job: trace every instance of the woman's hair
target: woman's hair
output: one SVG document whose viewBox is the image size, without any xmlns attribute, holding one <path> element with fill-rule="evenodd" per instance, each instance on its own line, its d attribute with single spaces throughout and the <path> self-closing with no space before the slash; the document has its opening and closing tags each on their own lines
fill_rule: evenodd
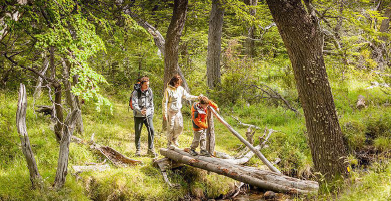
<svg viewBox="0 0 391 201">
<path fill-rule="evenodd" d="M 149 81 L 149 77 L 145 76 L 141 77 L 139 80 L 140 84 L 144 84 L 142 83 L 147 82 Z"/>
<path fill-rule="evenodd" d="M 175 86 L 176 83 L 179 83 L 180 86 L 182 84 L 182 80 L 180 76 L 178 75 L 174 75 L 176 76 L 173 76 L 169 82 L 169 85 L 174 86 Z"/>
<path fill-rule="evenodd" d="M 209 100 L 206 96 L 200 96 L 199 99 L 200 104 L 209 104 L 210 101 Z"/>
</svg>

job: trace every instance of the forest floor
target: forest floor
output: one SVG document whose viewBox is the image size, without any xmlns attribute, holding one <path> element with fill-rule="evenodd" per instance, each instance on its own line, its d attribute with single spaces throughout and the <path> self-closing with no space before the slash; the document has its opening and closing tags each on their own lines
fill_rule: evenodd
<svg viewBox="0 0 391 201">
<path fill-rule="evenodd" d="M 164 182 L 159 170 L 153 166 L 152 158 L 146 155 L 147 147 L 147 133 L 144 126 L 141 137 L 142 147 L 142 157 L 135 157 L 133 113 L 127 106 L 127 91 L 118 92 L 108 96 L 113 103 L 113 114 L 107 108 L 98 113 L 90 102 L 82 106 L 85 131 L 82 135 L 75 132 L 75 136 L 88 141 L 94 134 L 96 143 L 111 147 L 128 157 L 142 161 L 143 165 L 128 167 L 116 167 L 110 164 L 110 169 L 100 172 L 84 172 L 76 175 L 71 166 L 103 162 L 104 158 L 90 149 L 88 145 L 71 143 L 70 147 L 69 170 L 65 187 L 58 192 L 50 188 L 55 176 L 59 148 L 53 132 L 53 124 L 49 117 L 33 112 L 33 97 L 28 97 L 27 130 L 40 172 L 44 180 L 45 188 L 38 190 L 32 190 L 27 167 L 20 146 L 20 141 L 15 124 L 15 117 L 17 105 L 17 93 L 4 91 L 0 95 L 0 200 L 175 200 L 195 198 L 203 199 L 207 198 L 220 199 L 231 192 L 237 182 L 229 178 L 190 167 L 186 167 L 168 172 L 171 182 L 180 184 L 180 188 L 172 189 Z M 334 199 L 339 200 L 389 200 L 391 196 L 391 166 L 388 160 L 391 147 L 391 108 L 386 104 L 390 100 L 378 91 L 357 91 L 346 94 L 337 90 L 335 97 L 337 110 L 340 118 L 340 123 L 349 148 L 350 178 L 346 180 L 323 184 L 317 197 L 282 196 L 282 199 L 311 200 L 313 199 L 322 200 Z M 313 179 L 313 174 L 311 158 L 305 135 L 305 123 L 303 115 L 298 116 L 293 112 L 280 107 L 262 104 L 241 107 L 241 105 L 223 109 L 221 113 L 228 122 L 240 133 L 244 135 L 247 127 L 241 127 L 231 115 L 239 118 L 242 122 L 277 130 L 270 138 L 268 146 L 262 153 L 271 161 L 281 159 L 277 166 L 284 174 L 304 179 Z M 216 139 L 216 150 L 235 156 L 244 146 L 221 123 L 215 123 Z M 183 107 L 184 124 L 184 132 L 179 138 L 180 148 L 189 147 L 193 136 L 191 126 L 189 105 Z M 166 136 L 162 131 L 161 110 L 157 107 L 154 118 L 156 150 L 166 146 Z M 366 108 L 359 110 L 354 108 L 355 100 L 360 93 L 368 99 Z M 263 163 L 254 156 L 246 165 L 263 168 Z M 263 135 L 264 130 L 257 130 L 254 137 L 255 143 L 259 143 L 258 138 Z M 38 99 L 35 105 L 44 105 L 49 103 Z"/>
</svg>

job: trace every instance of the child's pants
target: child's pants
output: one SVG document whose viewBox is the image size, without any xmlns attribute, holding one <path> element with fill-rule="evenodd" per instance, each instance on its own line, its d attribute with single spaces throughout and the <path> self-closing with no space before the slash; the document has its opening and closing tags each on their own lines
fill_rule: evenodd
<svg viewBox="0 0 391 201">
<path fill-rule="evenodd" d="M 195 150 L 198 146 L 199 143 L 200 145 L 200 150 L 206 150 L 206 133 L 207 129 L 203 129 L 198 131 L 193 131 L 194 135 L 192 143 L 190 148 L 193 150 Z"/>
</svg>

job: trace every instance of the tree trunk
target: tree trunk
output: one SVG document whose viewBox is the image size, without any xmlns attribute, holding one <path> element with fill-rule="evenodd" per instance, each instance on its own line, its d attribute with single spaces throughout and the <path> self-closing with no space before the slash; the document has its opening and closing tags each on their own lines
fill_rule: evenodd
<svg viewBox="0 0 391 201">
<path fill-rule="evenodd" d="M 206 134 L 206 147 L 207 151 L 213 155 L 216 155 L 214 154 L 215 150 L 215 139 L 214 124 L 213 115 L 209 107 L 208 110 L 208 117 L 207 115 L 208 126 Z"/>
<path fill-rule="evenodd" d="M 140 18 L 139 16 L 132 12 L 128 9 L 125 9 L 124 12 L 125 13 L 130 15 L 133 19 L 137 21 L 137 23 L 141 26 L 147 31 L 149 32 L 154 39 L 155 44 L 163 55 L 164 58 L 165 56 L 165 40 L 164 38 L 158 30 L 147 22 L 141 19 Z M 190 93 L 190 90 L 188 86 L 187 82 L 178 64 L 177 66 L 178 72 L 182 79 L 183 83 L 183 87 Z M 165 83 L 164 89 L 166 88 L 166 84 Z"/>
<path fill-rule="evenodd" d="M 71 141 L 71 137 L 73 133 L 74 128 L 77 121 L 77 119 L 80 115 L 80 110 L 77 109 L 71 112 L 65 123 L 63 135 L 61 139 L 60 146 L 59 156 L 58 161 L 58 165 L 55 178 L 54 187 L 58 189 L 62 188 L 64 184 L 66 179 L 68 163 L 69 155 L 69 145 Z"/>
<path fill-rule="evenodd" d="M 391 2 L 390 2 L 387 7 L 384 14 L 385 19 L 382 20 L 381 25 L 379 31 L 383 33 L 387 32 L 389 28 L 390 19 L 391 15 Z M 383 36 L 379 38 L 383 40 L 384 41 L 388 40 L 386 39 L 388 38 Z"/>
<path fill-rule="evenodd" d="M 80 106 L 78 102 L 78 98 L 71 93 L 72 86 L 69 80 L 70 80 L 70 70 L 71 64 L 66 59 L 62 59 L 63 71 L 64 78 L 63 81 L 64 86 L 65 90 L 66 101 L 69 106 L 71 107 L 71 111 L 78 109 L 80 110 L 80 116 L 76 119 L 78 119 L 76 124 L 77 126 L 77 132 L 80 132 L 78 133 L 83 134 L 84 128 L 82 118 L 81 110 Z M 74 78 L 74 84 L 77 84 L 77 79 L 75 80 Z"/>
<path fill-rule="evenodd" d="M 37 82 L 34 93 L 33 98 L 34 96 L 34 100 L 40 97 L 42 89 L 42 86 L 43 78 L 39 76 L 38 75 Z M 45 55 L 45 59 L 43 63 L 41 72 L 39 72 L 43 75 L 45 75 L 46 72 L 49 66 L 49 60 Z"/>
<path fill-rule="evenodd" d="M 247 141 L 237 132 L 216 112 L 213 108 L 209 107 L 210 110 L 222 124 L 228 128 L 239 140 L 243 143 L 252 151 L 257 155 L 268 168 L 274 172 L 281 174 L 281 172 L 270 163 L 259 150 L 256 149 Z"/>
<path fill-rule="evenodd" d="M 177 148 L 173 150 L 169 149 L 161 148 L 160 151 L 161 154 L 175 161 L 220 174 L 245 183 L 265 189 L 268 189 L 279 192 L 300 193 L 306 194 L 309 193 L 316 193 L 319 187 L 317 182 L 311 181 L 307 181 L 301 180 L 283 175 L 273 172 L 258 169 L 253 167 L 249 167 L 231 164 L 223 161 L 219 159 L 211 157 L 197 156 L 192 156 L 188 153 Z"/>
<path fill-rule="evenodd" d="M 212 89 L 216 87 L 220 82 L 221 73 L 220 70 L 221 46 L 222 28 L 223 26 L 224 10 L 220 1 L 221 0 L 212 0 L 212 8 L 210 14 L 209 28 L 208 37 L 208 42 L 207 65 L 207 83 L 209 88 Z"/>
<path fill-rule="evenodd" d="M 6 17 L 10 17 L 12 21 L 18 21 L 22 15 L 24 13 L 21 13 L 17 10 L 14 11 L 6 12 L 0 14 L 0 42 L 8 33 L 8 27 L 6 23 L 5 24 L 5 19 Z M 26 0 L 17 0 L 17 3 L 15 4 L 21 4 L 17 6 L 28 4 L 27 3 L 29 2 Z M 16 5 L 15 7 L 17 7 Z"/>
<path fill-rule="evenodd" d="M 170 24 L 167 31 L 164 53 L 165 68 L 164 73 L 164 90 L 169 81 L 174 75 L 178 74 L 178 47 L 183 28 L 185 23 L 187 10 L 188 0 L 174 0 L 173 16 L 172 16 Z"/>
<path fill-rule="evenodd" d="M 16 116 L 16 120 L 17 128 L 21 142 L 22 151 L 26 159 L 26 160 L 30 175 L 30 179 L 32 183 L 32 188 L 41 187 L 42 182 L 42 178 L 39 173 L 38 169 L 33 152 L 32 151 L 27 132 L 26 123 L 27 98 L 25 86 L 22 84 L 20 84 L 19 96 L 18 105 Z"/>
<path fill-rule="evenodd" d="M 308 14 L 300 0 L 267 0 L 271 13 L 276 23 L 289 55 L 292 64 L 299 96 L 304 112 L 310 147 L 315 169 L 328 179 L 330 179 L 337 175 L 343 175 L 347 174 L 347 166 L 344 162 L 347 156 L 345 147 L 343 143 L 343 138 L 335 108 L 334 102 L 327 76 L 325 65 L 322 53 L 323 49 L 323 39 L 317 18 L 307 1 L 307 6 Z"/>
<path fill-rule="evenodd" d="M 78 96 L 74 96 L 76 104 L 77 104 L 77 108 L 80 110 L 80 114 L 79 118 L 77 122 L 77 129 L 80 134 L 83 134 L 84 132 L 84 127 L 81 108 L 80 102 Z M 71 78 L 73 78 L 73 83 L 75 86 L 78 82 L 79 75 L 75 75 Z"/>
<path fill-rule="evenodd" d="M 254 57 L 255 55 L 255 43 L 254 38 L 255 26 L 253 25 L 249 25 L 251 26 L 247 28 L 247 38 L 245 43 L 245 47 L 246 53 L 249 57 Z M 257 0 L 245 0 L 245 3 L 250 6 L 251 6 L 250 11 L 250 15 L 254 17 L 255 17 L 256 13 L 256 9 L 253 7 L 257 6 Z"/>
<path fill-rule="evenodd" d="M 54 127 L 55 136 L 57 141 L 60 142 L 62 136 L 63 126 L 63 121 L 62 100 L 62 88 L 60 83 L 55 79 L 56 77 L 56 67 L 54 59 L 54 48 L 52 45 L 49 49 L 50 55 L 50 60 L 49 58 L 50 63 L 50 67 L 51 71 L 50 78 L 52 80 L 51 84 L 54 88 L 55 97 L 54 104 L 54 117 L 56 121 L 56 123 Z"/>
</svg>

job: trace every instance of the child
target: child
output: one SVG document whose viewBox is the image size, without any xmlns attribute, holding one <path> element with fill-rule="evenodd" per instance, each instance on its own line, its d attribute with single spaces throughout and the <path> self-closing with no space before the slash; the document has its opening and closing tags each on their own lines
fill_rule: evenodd
<svg viewBox="0 0 391 201">
<path fill-rule="evenodd" d="M 206 149 L 206 131 L 208 127 L 207 118 L 207 108 L 208 106 L 212 106 L 214 108 L 218 111 L 219 110 L 217 105 L 206 97 L 204 96 L 200 96 L 199 101 L 199 102 L 194 103 L 191 109 L 192 115 L 192 120 L 194 137 L 190 148 L 190 154 L 194 156 L 198 155 L 198 154 L 195 150 L 198 146 L 199 143 L 200 145 L 200 155 L 202 156 L 206 156 L 210 157 L 211 155 Z"/>
</svg>

